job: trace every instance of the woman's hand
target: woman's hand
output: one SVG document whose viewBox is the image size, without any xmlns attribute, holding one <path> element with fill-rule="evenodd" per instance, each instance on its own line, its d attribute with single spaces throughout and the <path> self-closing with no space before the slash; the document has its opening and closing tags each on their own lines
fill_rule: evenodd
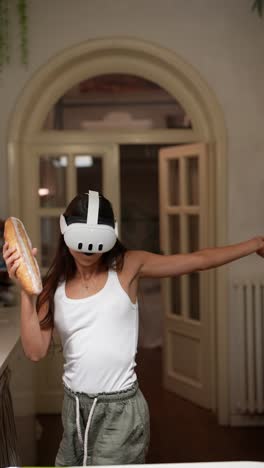
<svg viewBox="0 0 264 468">
<path fill-rule="evenodd" d="M 6 264 L 8 274 L 10 279 L 15 280 L 16 280 L 16 272 L 21 260 L 20 254 L 19 253 L 16 247 L 14 247 L 10 248 L 8 243 L 6 242 L 3 247 L 3 257 Z"/>
<path fill-rule="evenodd" d="M 17 270 L 21 262 L 21 257 L 16 247 L 9 247 L 9 244 L 6 242 L 3 247 L 3 258 L 6 264 L 8 274 L 10 279 L 14 281 L 19 285 L 21 284 L 20 283 L 17 278 L 16 273 Z M 32 250 L 33 255 L 36 256 L 37 250 L 38 249 L 34 248 Z"/>
<path fill-rule="evenodd" d="M 260 246 L 256 251 L 256 253 L 262 257 L 264 257 L 264 237 L 260 237 Z"/>
</svg>

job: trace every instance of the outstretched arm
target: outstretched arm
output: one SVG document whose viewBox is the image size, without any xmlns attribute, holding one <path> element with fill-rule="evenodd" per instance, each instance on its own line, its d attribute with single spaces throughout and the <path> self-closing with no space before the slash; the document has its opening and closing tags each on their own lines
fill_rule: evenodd
<svg viewBox="0 0 264 468">
<path fill-rule="evenodd" d="M 195 252 L 185 254 L 165 255 L 154 254 L 144 251 L 138 251 L 137 253 L 140 265 L 139 270 L 139 277 L 167 277 L 190 273 L 190 272 L 199 271 L 215 268 L 251 254 L 256 253 L 263 257 L 264 255 L 264 237 L 259 236 L 244 242 L 239 243 L 222 247 L 210 248 L 203 249 Z"/>
</svg>

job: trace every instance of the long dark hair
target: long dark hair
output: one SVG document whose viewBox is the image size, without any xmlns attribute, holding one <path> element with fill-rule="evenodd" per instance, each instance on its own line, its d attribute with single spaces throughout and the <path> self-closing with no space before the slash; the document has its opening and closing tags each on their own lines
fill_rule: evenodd
<svg viewBox="0 0 264 468">
<path fill-rule="evenodd" d="M 37 300 L 36 308 L 38 313 L 43 304 L 48 303 L 48 310 L 46 315 L 40 322 L 41 329 L 48 329 L 54 326 L 54 295 L 59 283 L 65 281 L 72 279 L 75 275 L 77 268 L 73 257 L 64 241 L 64 237 L 60 233 L 57 249 L 54 258 L 48 271 L 43 280 L 43 289 Z M 124 255 L 127 250 L 118 239 L 113 247 L 110 251 L 102 253 L 101 262 L 102 266 L 107 270 L 111 268 L 117 271 L 122 271 L 124 260 Z M 88 198 L 87 194 L 79 194 L 71 201 L 64 213 L 67 222 L 67 217 L 79 219 L 85 222 L 87 218 Z M 111 203 L 100 193 L 99 200 L 99 214 L 98 223 L 111 225 L 113 228 L 115 222 Z"/>
</svg>

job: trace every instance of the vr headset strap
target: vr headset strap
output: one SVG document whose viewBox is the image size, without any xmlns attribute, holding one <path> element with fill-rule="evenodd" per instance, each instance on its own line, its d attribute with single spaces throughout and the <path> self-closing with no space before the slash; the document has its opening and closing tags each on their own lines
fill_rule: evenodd
<svg viewBox="0 0 264 468">
<path fill-rule="evenodd" d="M 98 192 L 90 190 L 89 189 L 88 198 L 88 203 L 87 218 L 87 222 L 88 226 L 90 224 L 95 225 L 98 223 L 99 207 L 99 196 Z"/>
</svg>

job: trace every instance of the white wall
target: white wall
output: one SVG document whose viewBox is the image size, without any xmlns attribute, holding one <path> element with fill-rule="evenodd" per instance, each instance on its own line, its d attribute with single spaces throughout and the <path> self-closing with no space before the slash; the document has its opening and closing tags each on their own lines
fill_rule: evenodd
<svg viewBox="0 0 264 468">
<path fill-rule="evenodd" d="M 8 182 L 7 173 L 6 144 L 8 121 L 17 99 L 27 82 L 37 70 L 56 54 L 67 48 L 89 39 L 124 36 L 145 40 L 174 51 L 197 69 L 215 93 L 224 112 L 228 133 L 228 242 L 235 242 L 264 232 L 264 212 L 263 208 L 264 176 L 263 164 L 264 138 L 263 124 L 264 106 L 263 80 L 264 76 L 264 21 L 251 11 L 252 0 L 147 0 L 29 0 L 29 42 L 30 56 L 28 69 L 24 69 L 19 63 L 17 40 L 13 33 L 12 58 L 11 64 L 2 72 L 0 79 L 0 218 L 9 214 L 7 203 Z M 254 256 L 232 264 L 230 269 L 231 277 L 235 277 L 241 270 L 245 276 L 262 271 L 263 265 L 262 261 Z"/>
</svg>

